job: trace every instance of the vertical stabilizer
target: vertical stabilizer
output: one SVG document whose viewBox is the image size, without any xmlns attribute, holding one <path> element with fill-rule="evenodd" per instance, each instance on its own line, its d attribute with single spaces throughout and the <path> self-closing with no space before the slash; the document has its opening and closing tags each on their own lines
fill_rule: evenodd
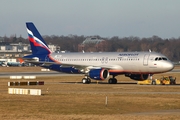
<svg viewBox="0 0 180 120">
<path fill-rule="evenodd" d="M 36 28 L 32 22 L 27 22 L 26 25 L 28 34 L 28 38 L 30 42 L 32 53 L 34 55 L 42 55 L 51 53 L 51 52 L 48 46 L 45 42 L 44 40 Z"/>
</svg>

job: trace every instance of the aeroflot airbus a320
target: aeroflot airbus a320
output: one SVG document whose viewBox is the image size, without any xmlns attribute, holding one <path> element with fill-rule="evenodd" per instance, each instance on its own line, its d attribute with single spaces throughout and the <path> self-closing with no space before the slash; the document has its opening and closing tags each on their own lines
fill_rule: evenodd
<svg viewBox="0 0 180 120">
<path fill-rule="evenodd" d="M 26 23 L 28 35 L 31 47 L 32 53 L 32 55 L 25 56 L 23 59 L 27 62 L 32 63 L 39 65 L 40 65 L 45 68 L 48 68 L 52 70 L 68 73 L 81 73 L 79 74 L 85 73 L 85 77 L 81 79 L 83 83 L 90 83 L 91 79 L 98 80 L 104 80 L 110 78 L 108 79 L 108 83 L 112 84 L 116 84 L 117 82 L 116 76 L 124 74 L 125 76 L 129 77 L 134 80 L 138 80 L 138 81 L 147 79 L 149 75 L 171 71 L 174 67 L 174 66 L 169 59 L 165 56 L 159 53 L 153 52 L 98 52 L 90 53 L 78 52 L 58 53 L 54 52 L 54 53 L 51 52 L 44 40 L 36 28 L 33 23 L 29 22 L 27 23 Z M 110 75 L 111 77 L 109 78 Z"/>
</svg>

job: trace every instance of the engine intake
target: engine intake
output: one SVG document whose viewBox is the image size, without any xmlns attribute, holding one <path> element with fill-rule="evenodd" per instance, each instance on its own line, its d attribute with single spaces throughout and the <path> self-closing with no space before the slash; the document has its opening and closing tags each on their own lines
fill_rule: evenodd
<svg viewBox="0 0 180 120">
<path fill-rule="evenodd" d="M 89 77 L 96 80 L 103 80 L 109 77 L 109 71 L 105 69 L 93 69 L 89 71 Z"/>
</svg>

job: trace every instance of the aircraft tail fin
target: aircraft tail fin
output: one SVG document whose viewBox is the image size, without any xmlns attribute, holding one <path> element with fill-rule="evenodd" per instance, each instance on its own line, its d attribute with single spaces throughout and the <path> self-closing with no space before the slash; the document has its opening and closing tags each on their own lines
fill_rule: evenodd
<svg viewBox="0 0 180 120">
<path fill-rule="evenodd" d="M 27 22 L 26 25 L 28 34 L 28 38 L 30 42 L 32 53 L 34 55 L 42 55 L 51 53 L 51 51 L 46 43 L 38 31 L 35 26 L 32 22 Z"/>
</svg>

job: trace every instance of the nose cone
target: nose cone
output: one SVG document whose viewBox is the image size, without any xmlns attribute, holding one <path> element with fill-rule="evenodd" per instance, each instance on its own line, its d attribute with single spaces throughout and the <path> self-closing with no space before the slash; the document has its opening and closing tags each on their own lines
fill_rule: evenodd
<svg viewBox="0 0 180 120">
<path fill-rule="evenodd" d="M 172 62 L 168 62 L 164 64 L 164 68 L 166 71 L 170 71 L 174 69 L 174 64 L 170 63 Z"/>
</svg>

